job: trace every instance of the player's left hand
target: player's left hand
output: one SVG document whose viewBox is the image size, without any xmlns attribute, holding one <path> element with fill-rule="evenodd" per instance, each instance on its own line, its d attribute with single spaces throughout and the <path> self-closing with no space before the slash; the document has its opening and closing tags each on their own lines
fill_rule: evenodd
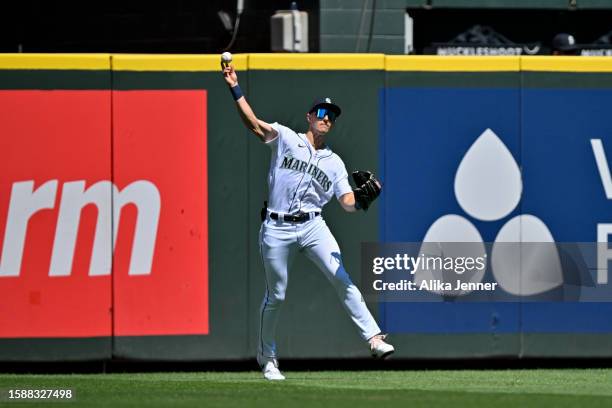
<svg viewBox="0 0 612 408">
<path fill-rule="evenodd" d="M 382 185 L 374 176 L 370 171 L 356 171 L 352 173 L 353 180 L 358 187 L 353 190 L 355 198 L 355 208 L 367 211 L 371 203 L 379 196 L 382 189 Z"/>
</svg>

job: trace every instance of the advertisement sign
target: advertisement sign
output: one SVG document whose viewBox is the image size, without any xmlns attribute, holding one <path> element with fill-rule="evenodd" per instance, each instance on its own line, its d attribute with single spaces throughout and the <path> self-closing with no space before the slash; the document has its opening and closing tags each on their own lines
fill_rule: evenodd
<svg viewBox="0 0 612 408">
<path fill-rule="evenodd" d="M 121 335 L 207 334 L 208 328 L 206 125 L 206 91 L 148 91 L 129 92 L 56 90 L 52 91 L 1 91 L 0 154 L 3 170 L 0 176 L 0 292 L 3 298 L 0 308 L 0 338 L 53 337 L 97 337 Z"/>
<path fill-rule="evenodd" d="M 610 171 L 607 158 L 612 150 L 609 137 L 612 130 L 603 111 L 612 101 L 610 90 L 587 90 L 518 89 L 388 89 L 384 142 L 386 194 L 384 198 L 382 242 L 461 242 L 480 243 L 481 249 L 475 252 L 487 257 L 486 267 L 477 274 L 477 281 L 499 284 L 495 301 L 471 302 L 475 294 L 461 293 L 439 302 L 388 302 L 383 307 L 388 331 L 394 332 L 593 332 L 611 332 L 612 326 L 608 318 L 612 305 L 603 294 L 608 294 L 607 262 L 611 257 L 606 245 L 596 245 L 597 241 L 607 242 L 610 234 Z M 520 247 L 501 249 L 508 242 L 523 243 Z"/>
</svg>

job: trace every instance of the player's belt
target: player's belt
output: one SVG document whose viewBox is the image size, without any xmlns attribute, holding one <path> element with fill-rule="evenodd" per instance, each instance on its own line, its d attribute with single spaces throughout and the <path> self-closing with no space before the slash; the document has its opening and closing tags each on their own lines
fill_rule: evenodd
<svg viewBox="0 0 612 408">
<path fill-rule="evenodd" d="M 282 220 L 288 222 L 292 222 L 301 223 L 307 221 L 316 217 L 320 215 L 320 212 L 303 213 L 296 215 L 285 214 L 281 214 L 273 212 L 270 212 L 270 218 L 274 220 Z"/>
</svg>

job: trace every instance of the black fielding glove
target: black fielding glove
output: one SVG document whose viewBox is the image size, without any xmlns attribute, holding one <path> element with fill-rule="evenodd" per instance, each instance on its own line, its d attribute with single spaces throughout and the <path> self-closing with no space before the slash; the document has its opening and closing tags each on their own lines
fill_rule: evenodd
<svg viewBox="0 0 612 408">
<path fill-rule="evenodd" d="M 356 209 L 363 209 L 365 212 L 369 208 L 370 204 L 379 196 L 382 188 L 380 182 L 375 178 L 371 172 L 367 171 L 353 171 L 352 176 L 354 181 L 357 186 L 353 191 L 356 203 L 355 204 Z"/>
</svg>

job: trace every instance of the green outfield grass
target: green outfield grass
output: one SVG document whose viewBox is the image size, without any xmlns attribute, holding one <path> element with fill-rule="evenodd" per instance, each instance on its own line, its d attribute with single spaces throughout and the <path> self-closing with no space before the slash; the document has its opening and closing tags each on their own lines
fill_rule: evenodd
<svg viewBox="0 0 612 408">
<path fill-rule="evenodd" d="M 584 407 L 612 406 L 612 369 L 552 369 L 526 370 L 438 371 L 342 371 L 286 372 L 287 381 L 271 383 L 264 381 L 258 372 L 229 373 L 225 372 L 49 375 L 18 375 L 0 374 L 0 388 L 3 394 L 0 405 L 22 407 L 30 406 L 69 407 L 85 406 L 176 407 L 196 406 L 205 407 L 259 407 L 274 408 L 317 406 L 341 408 L 372 407 L 472 407 L 477 406 L 498 408 L 505 407 Z M 7 388 L 73 388 L 76 392 L 76 401 L 64 403 L 51 402 L 34 404 L 23 402 L 9 402 L 5 399 Z"/>
</svg>

